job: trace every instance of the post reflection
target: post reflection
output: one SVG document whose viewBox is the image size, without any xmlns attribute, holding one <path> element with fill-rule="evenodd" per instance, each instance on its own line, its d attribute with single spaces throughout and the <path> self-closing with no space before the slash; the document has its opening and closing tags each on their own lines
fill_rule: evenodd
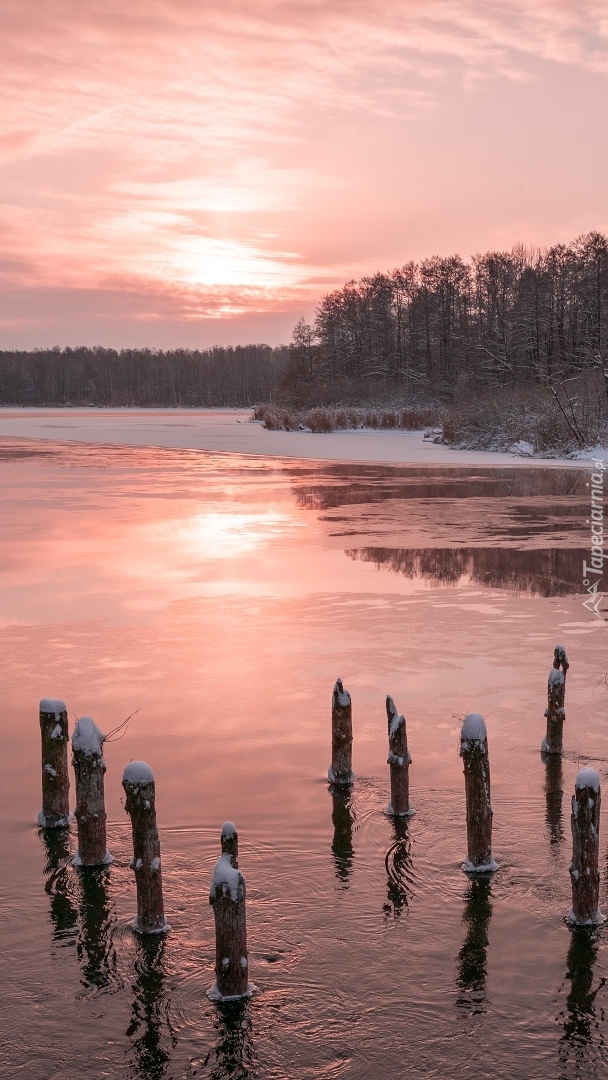
<svg viewBox="0 0 608 1080">
<path fill-rule="evenodd" d="M 166 1074 L 171 1059 L 167 1043 L 171 1036 L 165 1014 L 165 956 L 166 940 L 163 935 L 149 935 L 136 938 L 135 976 L 132 986 L 131 1020 L 125 1035 L 131 1040 L 131 1063 L 132 1075 L 143 1080 L 159 1080 Z"/>
<path fill-rule="evenodd" d="M 551 844 L 560 844 L 564 839 L 564 834 L 562 812 L 563 790 L 563 774 L 562 757 L 558 754 L 547 754 L 543 753 L 542 758 L 545 765 L 545 784 L 546 812 L 545 816 Z"/>
<path fill-rule="evenodd" d="M 407 818 L 392 818 L 393 835 L 391 844 L 385 855 L 385 864 L 387 875 L 387 901 L 384 905 L 384 910 L 387 915 L 392 913 L 395 918 L 399 917 L 404 907 L 407 908 L 410 898 L 414 895 L 413 888 L 413 863 L 411 853 L 411 842 L 408 835 L 408 827 L 409 823 Z"/>
<path fill-rule="evenodd" d="M 40 829 L 40 835 L 46 858 L 44 869 L 45 880 L 45 890 L 50 899 L 49 915 L 53 926 L 53 940 L 67 944 L 73 944 L 78 914 L 77 910 L 73 871 L 70 864 L 69 829 Z"/>
<path fill-rule="evenodd" d="M 565 1009 L 558 1018 L 564 1028 L 559 1047 L 559 1059 L 566 1076 L 590 1075 L 590 1070 L 596 1075 L 593 1065 L 599 1065 L 603 1057 L 604 1040 L 598 1020 L 603 1019 L 603 1009 L 600 1009 L 600 1017 L 596 1016 L 596 996 L 606 983 L 606 979 L 601 977 L 594 988 L 594 968 L 598 951 L 598 938 L 596 930 L 585 927 L 573 927 L 567 959 L 566 982 L 570 983 Z"/>
<path fill-rule="evenodd" d="M 488 936 L 489 924 L 492 912 L 491 897 L 491 881 L 487 878 L 472 878 L 469 884 L 463 918 L 466 928 L 466 936 L 458 956 L 457 990 L 456 1007 L 470 1014 L 478 1014 L 486 1012 L 486 989 Z"/>
<path fill-rule="evenodd" d="M 335 866 L 336 877 L 343 887 L 347 888 L 353 867 L 354 851 L 352 840 L 353 828 L 356 818 L 352 801 L 352 791 L 350 786 L 330 785 L 329 789 L 332 799 L 332 820 L 334 832 L 331 848 Z"/>
<path fill-rule="evenodd" d="M 210 1080 L 226 1080 L 227 1077 L 244 1080 L 258 1072 L 253 1035 L 253 1026 L 250 1014 L 250 1003 L 247 998 L 233 1001 L 217 1002 L 215 1021 L 216 1040 L 214 1048 L 207 1056 L 204 1064 L 212 1066 L 209 1074 Z"/>
<path fill-rule="evenodd" d="M 80 918 L 80 930 L 76 944 L 78 958 L 82 969 L 81 982 L 85 989 L 103 989 L 116 980 L 117 962 L 112 940 L 113 915 L 107 887 L 110 871 L 105 867 L 81 867 L 78 871 L 81 887 Z"/>
</svg>

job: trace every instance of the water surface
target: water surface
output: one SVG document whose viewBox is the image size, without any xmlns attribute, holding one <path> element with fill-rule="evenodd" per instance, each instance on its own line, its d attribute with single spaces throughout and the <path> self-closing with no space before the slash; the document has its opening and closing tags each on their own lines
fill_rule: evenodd
<svg viewBox="0 0 608 1080">
<path fill-rule="evenodd" d="M 2 675 L 1 844 L 2 1069 L 7 1077 L 50 1078 L 332 1077 L 592 1077 L 606 1067 L 607 930 L 571 932 L 562 921 L 569 904 L 569 800 L 578 766 L 588 762 L 608 776 L 606 624 L 582 608 L 581 571 L 587 534 L 588 476 L 584 470 L 352 466 L 144 448 L 94 447 L 4 439 L 0 447 L 3 510 L 0 545 Z M 71 718 L 88 713 L 107 731 L 135 711 L 123 740 L 106 747 L 110 869 L 78 871 L 69 864 L 75 835 L 40 831 L 38 698 L 63 696 Z M 247 879 L 250 971 L 260 990 L 248 1004 L 217 1007 L 205 995 L 213 981 L 214 939 L 208 888 L 223 820 L 235 819 L 241 836 L 240 865 Z M 148 760 L 156 775 L 166 908 L 173 929 L 163 940 L 142 942 L 130 930 L 135 905 L 128 822 L 122 804 L 121 769 L 132 757 Z M 459 869 L 466 850 L 462 769 L 457 754 L 459 722 L 470 709 L 484 713 L 489 731 L 497 872 L 491 881 L 469 881 Z M 406 823 L 387 819 L 388 777 L 384 697 L 389 692 L 407 715 L 414 817 Z M 338 675 L 353 695 L 356 784 L 346 796 L 327 789 L 330 697 Z M 564 760 L 545 764 L 538 751 L 545 725 L 546 680 L 557 641 L 569 652 Z M 608 912 L 606 825 L 602 823 L 602 903 Z"/>
</svg>

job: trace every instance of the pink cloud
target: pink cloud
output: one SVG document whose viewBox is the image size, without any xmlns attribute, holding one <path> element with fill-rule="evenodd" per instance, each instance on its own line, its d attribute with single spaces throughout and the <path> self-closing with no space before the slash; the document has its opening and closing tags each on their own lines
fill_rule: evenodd
<svg viewBox="0 0 608 1080">
<path fill-rule="evenodd" d="M 603 190 L 605 151 L 596 143 L 608 63 L 608 4 L 559 0 L 386 0 L 265 0 L 204 0 L 86 0 L 4 0 L 0 30 L 0 275 L 11 287 L 23 290 L 22 328 L 28 289 L 73 289 L 74 311 L 98 291 L 101 311 L 113 289 L 148 297 L 177 325 L 201 318 L 230 319 L 247 313 L 310 309 L 322 289 L 406 259 L 458 248 L 465 254 L 496 242 L 564 240 L 584 227 L 608 227 Z M 562 138 L 569 148 L 554 169 L 553 148 Z M 38 324 L 32 291 L 31 325 Z M 3 326 L 16 325 L 8 311 Z M 69 332 L 68 311 L 60 325 Z"/>
</svg>

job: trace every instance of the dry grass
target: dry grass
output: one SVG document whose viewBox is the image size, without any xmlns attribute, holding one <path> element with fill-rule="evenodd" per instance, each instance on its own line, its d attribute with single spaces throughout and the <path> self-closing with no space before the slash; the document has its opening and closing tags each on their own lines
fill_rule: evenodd
<svg viewBox="0 0 608 1080">
<path fill-rule="evenodd" d="M 298 409 L 269 405 L 257 405 L 254 410 L 254 420 L 261 420 L 264 426 L 270 430 L 282 429 L 287 431 L 304 430 L 315 432 L 330 432 L 336 430 L 374 429 L 379 430 L 419 430 L 430 426 L 441 425 L 445 409 L 437 406 L 393 408 L 379 407 L 320 406 L 308 409 Z"/>
</svg>

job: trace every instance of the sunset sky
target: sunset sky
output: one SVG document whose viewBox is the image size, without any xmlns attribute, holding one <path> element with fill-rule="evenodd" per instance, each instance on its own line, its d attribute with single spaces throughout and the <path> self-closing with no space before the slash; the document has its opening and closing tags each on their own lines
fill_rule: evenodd
<svg viewBox="0 0 608 1080">
<path fill-rule="evenodd" d="M 349 279 L 428 256 L 567 241 L 592 228 L 608 232 L 608 2 L 561 0 L 174 0 L 3 0 L 0 18 L 0 348 L 87 344 L 160 347 L 288 341 L 297 318 L 311 315 L 319 295 Z"/>
</svg>

